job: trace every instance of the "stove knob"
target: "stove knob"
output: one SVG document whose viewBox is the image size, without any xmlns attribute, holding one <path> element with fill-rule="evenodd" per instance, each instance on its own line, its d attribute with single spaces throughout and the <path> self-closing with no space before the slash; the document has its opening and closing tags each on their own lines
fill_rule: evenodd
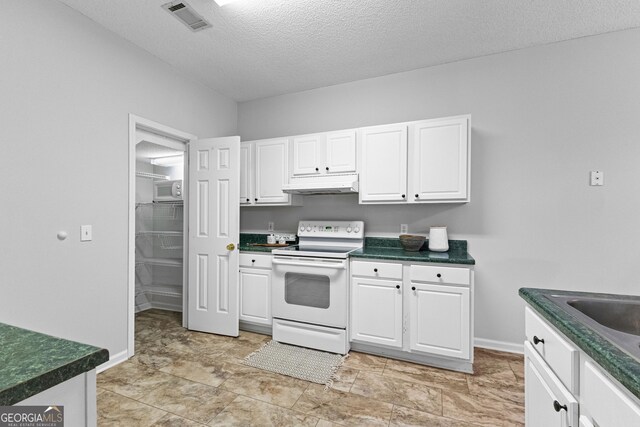
<svg viewBox="0 0 640 427">
<path fill-rule="evenodd" d="M 301 224 L 300 229 L 301 232 L 305 230 L 305 226 L 303 224 L 302 226 Z"/>
<path fill-rule="evenodd" d="M 307 226 L 306 229 L 306 231 L 310 232 L 312 230 L 311 226 Z"/>
<path fill-rule="evenodd" d="M 360 232 L 360 228 L 358 227 L 357 226 L 354 230 L 355 233 L 359 233 Z"/>
<path fill-rule="evenodd" d="M 348 232 L 346 233 L 351 233 L 352 229 L 349 225 L 346 230 Z"/>
</svg>

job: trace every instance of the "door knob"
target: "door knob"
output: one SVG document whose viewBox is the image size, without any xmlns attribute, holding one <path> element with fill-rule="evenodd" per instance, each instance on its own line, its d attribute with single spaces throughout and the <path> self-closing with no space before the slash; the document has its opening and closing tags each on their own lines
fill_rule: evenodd
<svg viewBox="0 0 640 427">
<path fill-rule="evenodd" d="M 229 251 L 233 251 L 235 249 L 235 245 L 232 243 L 231 243 L 227 245 L 226 248 Z"/>
</svg>

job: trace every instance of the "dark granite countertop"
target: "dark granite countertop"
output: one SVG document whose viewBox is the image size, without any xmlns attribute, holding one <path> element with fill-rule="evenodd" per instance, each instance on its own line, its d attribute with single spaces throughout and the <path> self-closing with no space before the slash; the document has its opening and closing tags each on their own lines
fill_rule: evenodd
<svg viewBox="0 0 640 427">
<path fill-rule="evenodd" d="M 107 350 L 88 345 L 51 336 L 5 324 L 0 323 L 0 406 L 12 405 L 85 372 L 89 371 L 108 360 L 109 354 Z"/>
<path fill-rule="evenodd" d="M 611 375 L 615 378 L 633 394 L 640 399 L 640 362 L 613 344 L 603 336 L 575 317 L 564 311 L 555 303 L 548 298 L 549 295 L 562 295 L 580 297 L 611 297 L 619 299 L 627 299 L 640 300 L 639 296 L 631 296 L 578 292 L 531 288 L 521 288 L 518 293 L 526 302 L 566 336 Z"/>
<path fill-rule="evenodd" d="M 419 252 L 414 252 L 406 251 L 401 247 L 399 239 L 391 238 L 366 237 L 364 248 L 351 253 L 349 257 L 356 258 L 365 258 L 391 260 L 439 263 L 461 264 L 474 265 L 475 261 L 467 251 L 467 242 L 463 240 L 449 240 L 449 251 L 445 252 L 433 252 L 428 250 L 428 239 Z"/>
<path fill-rule="evenodd" d="M 277 247 L 251 246 L 252 243 L 267 243 L 267 237 L 269 233 L 265 234 L 257 233 L 240 233 L 240 241 L 238 247 L 239 251 L 246 252 L 263 252 L 270 253 L 273 249 L 277 249 Z M 295 246 L 296 242 L 291 242 L 290 243 Z"/>
</svg>

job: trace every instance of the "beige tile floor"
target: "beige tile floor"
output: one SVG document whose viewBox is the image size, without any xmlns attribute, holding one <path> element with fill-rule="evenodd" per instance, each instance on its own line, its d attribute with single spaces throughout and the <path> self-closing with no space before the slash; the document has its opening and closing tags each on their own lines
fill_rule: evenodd
<svg viewBox="0 0 640 427">
<path fill-rule="evenodd" d="M 98 426 L 309 426 L 326 427 L 339 425 L 464 427 L 471 426 L 522 426 L 524 421 L 524 381 L 522 356 L 476 348 L 474 376 L 360 353 L 352 352 L 339 372 L 339 377 L 331 390 L 325 391 L 323 386 L 245 366 L 242 359 L 268 341 L 270 337 L 242 331 L 238 339 L 188 331 L 180 327 L 180 314 L 157 310 L 150 310 L 136 315 L 136 357 L 98 375 Z"/>
</svg>

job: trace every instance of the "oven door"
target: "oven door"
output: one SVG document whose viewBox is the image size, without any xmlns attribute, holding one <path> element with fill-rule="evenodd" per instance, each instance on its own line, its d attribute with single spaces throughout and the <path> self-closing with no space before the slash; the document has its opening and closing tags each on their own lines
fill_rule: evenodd
<svg viewBox="0 0 640 427">
<path fill-rule="evenodd" d="M 347 323 L 348 291 L 348 261 L 343 259 L 303 258 L 280 256 L 274 256 L 272 263 L 273 268 L 272 285 L 272 317 L 346 329 Z"/>
</svg>

